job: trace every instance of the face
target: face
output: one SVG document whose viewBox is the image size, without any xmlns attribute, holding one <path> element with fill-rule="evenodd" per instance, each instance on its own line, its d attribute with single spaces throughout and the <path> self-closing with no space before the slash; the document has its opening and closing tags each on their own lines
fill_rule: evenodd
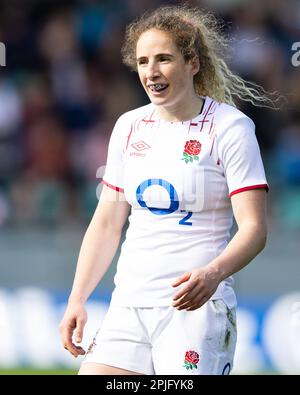
<svg viewBox="0 0 300 395">
<path fill-rule="evenodd" d="M 175 44 L 170 34 L 156 29 L 152 29 L 143 33 L 139 38 L 136 50 L 137 64 L 137 68 L 140 80 L 151 102 L 168 110 L 176 110 L 177 107 L 189 105 L 189 100 L 195 96 L 193 81 L 193 76 L 198 72 L 199 68 L 198 62 L 195 61 L 186 63 L 181 53 Z"/>
</svg>

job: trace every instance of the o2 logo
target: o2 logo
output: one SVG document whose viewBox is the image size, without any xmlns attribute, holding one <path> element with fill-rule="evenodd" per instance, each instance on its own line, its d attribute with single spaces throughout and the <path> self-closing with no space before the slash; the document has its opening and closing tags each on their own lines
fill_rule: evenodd
<svg viewBox="0 0 300 395">
<path fill-rule="evenodd" d="M 136 197 L 137 201 L 141 207 L 146 208 L 152 213 L 156 215 L 167 215 L 173 213 L 179 209 L 179 200 L 178 195 L 175 188 L 172 184 L 165 180 L 161 179 L 149 179 L 142 182 L 138 187 L 136 191 Z M 146 189 L 147 189 L 155 185 L 160 186 L 166 190 L 169 196 L 170 202 L 169 208 L 163 208 L 149 207 L 144 200 L 143 195 Z M 188 221 L 191 217 L 193 213 L 191 212 L 187 212 L 184 210 L 180 211 L 188 214 L 178 222 L 181 225 L 192 226 L 192 222 Z"/>
<path fill-rule="evenodd" d="M 291 62 L 294 67 L 296 67 L 300 66 L 300 42 L 294 42 L 292 45 L 292 51 L 295 51 L 291 59 Z"/>
</svg>

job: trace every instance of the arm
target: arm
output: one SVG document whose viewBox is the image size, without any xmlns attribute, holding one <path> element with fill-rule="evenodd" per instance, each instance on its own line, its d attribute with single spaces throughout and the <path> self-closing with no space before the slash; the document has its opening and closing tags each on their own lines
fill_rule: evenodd
<svg viewBox="0 0 300 395">
<path fill-rule="evenodd" d="M 181 277 L 175 280 L 172 285 L 176 287 L 182 283 L 186 282 L 182 289 L 174 295 L 174 299 L 173 306 L 179 309 L 195 310 L 204 304 L 213 294 L 216 290 L 220 282 L 245 267 L 265 247 L 267 231 L 266 218 L 266 192 L 262 189 L 257 189 L 243 192 L 232 196 L 231 200 L 234 214 L 238 227 L 238 231 L 221 254 L 206 266 L 186 273 Z"/>
<path fill-rule="evenodd" d="M 72 340 L 73 333 L 76 329 L 76 340 L 79 344 L 82 339 L 84 326 L 87 320 L 87 316 L 84 305 L 89 296 L 103 277 L 111 263 L 118 247 L 123 227 L 128 216 L 130 207 L 126 201 L 123 194 L 113 190 L 104 185 L 102 192 L 101 197 L 90 224 L 85 234 L 80 251 L 73 285 L 69 299 L 68 305 L 60 326 L 61 339 L 64 346 L 67 349 L 76 357 L 80 354 L 82 355 L 86 352 L 79 346 L 76 346 Z"/>
</svg>

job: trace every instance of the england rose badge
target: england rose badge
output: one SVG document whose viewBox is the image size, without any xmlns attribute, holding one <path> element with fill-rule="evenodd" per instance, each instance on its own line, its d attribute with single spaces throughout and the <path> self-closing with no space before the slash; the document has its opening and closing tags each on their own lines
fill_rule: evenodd
<svg viewBox="0 0 300 395">
<path fill-rule="evenodd" d="M 183 366 L 188 370 L 193 368 L 197 369 L 197 365 L 199 361 L 199 355 L 196 351 L 188 350 L 190 351 L 186 351 L 185 355 L 184 364 Z"/>
<path fill-rule="evenodd" d="M 194 161 L 198 161 L 199 160 L 199 156 L 201 149 L 201 144 L 199 141 L 195 140 L 188 140 L 190 141 L 186 141 L 183 154 L 183 158 L 180 160 L 184 160 L 186 164 Z"/>
</svg>

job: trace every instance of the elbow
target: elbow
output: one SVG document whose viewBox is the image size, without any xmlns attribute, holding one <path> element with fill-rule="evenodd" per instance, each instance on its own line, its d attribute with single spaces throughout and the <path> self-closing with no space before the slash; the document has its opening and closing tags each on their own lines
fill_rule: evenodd
<svg viewBox="0 0 300 395">
<path fill-rule="evenodd" d="M 260 253 L 266 247 L 267 241 L 267 227 L 261 224 L 255 223 L 249 223 L 245 224 L 242 225 L 244 225 L 241 229 L 247 235 L 246 237 L 249 241 L 251 240 L 250 244 L 252 245 L 253 251 L 256 255 Z"/>
<path fill-rule="evenodd" d="M 116 224 L 110 222 L 106 222 L 108 223 L 102 224 L 101 231 L 102 234 L 106 234 L 110 237 L 112 237 L 116 239 L 120 238 L 122 233 L 122 228 Z"/>
<path fill-rule="evenodd" d="M 101 237 L 105 237 L 109 239 L 120 239 L 122 234 L 122 228 L 115 223 L 111 221 L 102 220 L 100 221 L 91 221 L 91 222 L 88 228 L 88 232 L 99 235 L 101 235 Z"/>
<path fill-rule="evenodd" d="M 267 228 L 265 227 L 261 227 L 260 225 L 260 227 L 256 229 L 255 233 L 257 236 L 258 248 L 258 252 L 261 252 L 266 247 L 267 241 Z"/>
<path fill-rule="evenodd" d="M 267 232 L 266 232 L 261 236 L 260 245 L 260 251 L 261 251 L 266 247 L 267 243 Z"/>
</svg>

